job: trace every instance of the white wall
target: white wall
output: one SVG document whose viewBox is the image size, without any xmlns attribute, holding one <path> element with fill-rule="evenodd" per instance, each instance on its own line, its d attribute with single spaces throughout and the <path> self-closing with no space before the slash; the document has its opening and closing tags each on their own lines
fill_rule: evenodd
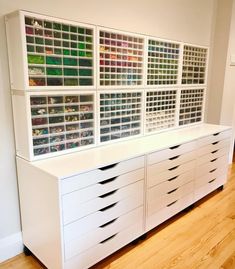
<svg viewBox="0 0 235 269">
<path fill-rule="evenodd" d="M 210 45 L 212 20 L 216 0 L 111 0 L 105 0 L 101 1 L 93 0 L 88 1 L 80 0 L 68 0 L 64 1 L 46 0 L 35 1 L 29 0 L 19 0 L 15 1 L 7 0 L 0 0 L 0 102 L 0 151 L 0 217 L 0 248 L 1 246 L 1 239 L 20 231 L 20 226 L 15 165 L 14 154 L 14 147 L 12 119 L 7 54 L 5 33 L 3 19 L 4 15 L 17 9 L 22 9 L 64 18 L 116 28 L 122 30 L 131 31 L 176 40 L 203 45 Z"/>
</svg>

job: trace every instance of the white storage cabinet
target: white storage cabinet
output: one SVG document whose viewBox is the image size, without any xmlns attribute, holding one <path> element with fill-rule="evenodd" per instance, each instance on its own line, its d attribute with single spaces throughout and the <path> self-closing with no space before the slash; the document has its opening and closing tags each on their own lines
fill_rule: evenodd
<svg viewBox="0 0 235 269">
<path fill-rule="evenodd" d="M 168 132 L 108 145 L 66 155 L 33 162 L 29 162 L 17 156 L 17 162 L 23 235 L 24 244 L 36 257 L 50 269 L 83 269 L 91 266 L 150 230 L 216 189 L 223 186 L 226 182 L 228 162 L 228 152 L 231 136 L 231 129 L 227 127 L 205 124 Z"/>
</svg>

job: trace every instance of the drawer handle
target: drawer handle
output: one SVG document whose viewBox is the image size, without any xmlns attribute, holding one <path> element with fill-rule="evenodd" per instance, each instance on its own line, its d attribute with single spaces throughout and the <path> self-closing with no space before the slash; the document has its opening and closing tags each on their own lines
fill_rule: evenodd
<svg viewBox="0 0 235 269">
<path fill-rule="evenodd" d="M 215 178 L 211 180 L 207 183 L 211 183 L 215 181 L 217 179 Z"/>
<path fill-rule="evenodd" d="M 177 177 L 178 179 L 178 176 L 174 176 L 176 177 L 173 177 L 169 179 L 168 180 L 168 181 L 172 181 L 176 179 Z"/>
<path fill-rule="evenodd" d="M 112 195 L 118 191 L 116 190 L 109 192 L 105 194 L 99 196 L 100 198 L 104 198 L 108 196 Z"/>
<path fill-rule="evenodd" d="M 212 160 L 209 162 L 214 162 L 219 158 L 216 158 Z"/>
<path fill-rule="evenodd" d="M 113 207 L 117 204 L 117 203 L 118 202 L 114 203 L 99 210 L 100 211 L 102 212 L 107 210 Z"/>
<path fill-rule="evenodd" d="M 208 172 L 211 173 L 217 170 L 217 168 L 214 169 Z"/>
<path fill-rule="evenodd" d="M 177 146 L 173 146 L 169 148 L 169 149 L 173 150 L 181 146 L 179 145 L 175 145 Z"/>
<path fill-rule="evenodd" d="M 178 188 L 172 190 L 168 192 L 166 193 L 169 194 L 170 194 L 178 190 Z"/>
<path fill-rule="evenodd" d="M 217 150 L 210 152 L 213 154 L 219 151 Z"/>
<path fill-rule="evenodd" d="M 177 200 L 167 205 L 167 207 L 169 207 L 176 203 L 177 201 Z"/>
<path fill-rule="evenodd" d="M 100 242 L 99 244 L 103 244 L 108 241 L 114 238 L 117 234 L 115 234 L 111 236 Z"/>
<path fill-rule="evenodd" d="M 117 178 L 117 176 L 100 182 L 98 183 L 103 185 L 109 183 L 113 181 Z"/>
<path fill-rule="evenodd" d="M 103 171 L 106 170 L 110 169 L 116 166 L 118 163 L 114 163 L 114 164 L 109 165 L 99 168 L 99 169 Z"/>
<path fill-rule="evenodd" d="M 112 220 L 98 227 L 103 228 L 115 222 L 118 218 L 116 218 Z"/>
<path fill-rule="evenodd" d="M 177 169 L 179 166 L 180 165 L 173 167 L 167 170 L 171 171 Z"/>
<path fill-rule="evenodd" d="M 170 160 L 174 160 L 180 157 L 180 155 L 179 155 L 177 156 L 175 156 L 168 159 Z"/>
<path fill-rule="evenodd" d="M 219 131 L 218 133 L 214 133 L 213 136 L 216 136 L 220 134 Z"/>
<path fill-rule="evenodd" d="M 215 145 L 219 143 L 219 141 L 215 141 L 217 142 L 214 142 L 211 144 Z"/>
</svg>

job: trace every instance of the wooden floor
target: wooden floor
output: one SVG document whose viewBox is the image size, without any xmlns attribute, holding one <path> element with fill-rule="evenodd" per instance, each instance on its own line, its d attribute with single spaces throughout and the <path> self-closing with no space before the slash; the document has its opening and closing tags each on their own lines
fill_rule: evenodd
<svg viewBox="0 0 235 269">
<path fill-rule="evenodd" d="M 179 214 L 172 219 L 150 232 L 145 240 L 134 246 L 129 245 L 117 252 L 98 264 L 92 267 L 92 269 L 155 269 L 194 269 L 198 268 L 203 269 L 235 269 L 235 162 L 229 169 L 229 179 L 223 191 L 216 191 L 196 204 L 195 208 L 187 213 L 185 212 Z M 0 269 L 40 269 L 45 268 L 35 258 L 22 254 L 0 265 Z"/>
</svg>

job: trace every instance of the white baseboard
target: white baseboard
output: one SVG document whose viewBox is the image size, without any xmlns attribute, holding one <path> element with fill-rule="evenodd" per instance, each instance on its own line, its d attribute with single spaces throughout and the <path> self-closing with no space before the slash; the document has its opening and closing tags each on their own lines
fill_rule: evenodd
<svg viewBox="0 0 235 269">
<path fill-rule="evenodd" d="M 22 234 L 23 233 L 19 232 L 6 237 L 2 239 L 0 239 L 0 263 L 17 255 L 23 252 L 23 247 Z"/>
</svg>

